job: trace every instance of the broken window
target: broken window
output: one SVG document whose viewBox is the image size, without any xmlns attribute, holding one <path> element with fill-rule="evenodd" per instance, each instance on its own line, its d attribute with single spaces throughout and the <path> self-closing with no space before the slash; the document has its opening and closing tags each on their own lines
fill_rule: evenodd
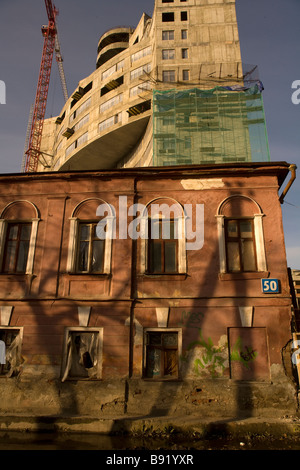
<svg viewBox="0 0 300 470">
<path fill-rule="evenodd" d="M 21 354 L 22 336 L 22 330 L 15 328 L 0 328 L 0 376 L 12 377 L 18 374 L 20 366 L 22 362 Z"/>
<path fill-rule="evenodd" d="M 101 362 L 102 340 L 102 329 L 92 329 L 90 328 L 82 329 L 73 328 L 66 331 L 62 377 L 62 381 L 69 379 L 97 379 L 101 378 Z"/>
<path fill-rule="evenodd" d="M 178 356 L 179 358 L 178 349 L 178 331 L 168 330 L 160 331 L 162 330 L 153 330 L 145 332 L 145 343 L 146 345 L 144 374 L 145 378 L 160 379 L 171 379 L 178 378 Z"/>
<path fill-rule="evenodd" d="M 174 22 L 174 12 L 165 12 L 163 13 L 162 14 L 162 22 Z"/>
<path fill-rule="evenodd" d="M 187 11 L 182 11 L 181 14 L 181 21 L 187 21 L 188 17 L 187 15 Z"/>
</svg>

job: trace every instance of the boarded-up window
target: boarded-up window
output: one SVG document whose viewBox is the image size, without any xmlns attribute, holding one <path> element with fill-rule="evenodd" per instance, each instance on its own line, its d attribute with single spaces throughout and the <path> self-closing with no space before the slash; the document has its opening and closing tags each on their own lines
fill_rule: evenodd
<svg viewBox="0 0 300 470">
<path fill-rule="evenodd" d="M 178 332 L 147 331 L 146 334 L 146 350 L 145 373 L 146 378 L 160 379 L 163 378 L 178 378 Z"/>
<path fill-rule="evenodd" d="M 98 379 L 101 375 L 101 362 L 102 340 L 102 330 L 98 330 L 86 328 L 84 329 L 67 330 L 65 341 L 65 352 L 63 364 L 62 382 L 68 379 Z"/>
<path fill-rule="evenodd" d="M 16 328 L 0 328 L 1 355 L 0 368 L 0 376 L 11 377 L 17 375 L 19 371 L 19 367 L 22 361 L 21 354 L 22 337 L 21 330 Z"/>
<path fill-rule="evenodd" d="M 230 370 L 231 378 L 235 380 L 259 380 L 270 380 L 269 357 L 266 329 L 257 327 L 242 327 L 238 328 L 231 327 L 229 331 Z"/>
</svg>

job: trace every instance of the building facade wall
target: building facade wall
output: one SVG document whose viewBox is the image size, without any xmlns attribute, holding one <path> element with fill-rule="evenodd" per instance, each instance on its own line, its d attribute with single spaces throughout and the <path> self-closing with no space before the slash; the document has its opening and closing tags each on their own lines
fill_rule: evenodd
<svg viewBox="0 0 300 470">
<path fill-rule="evenodd" d="M 242 163 L 238 168 L 227 165 L 222 166 L 125 170 L 4 176 L 0 177 L 1 205 L 1 254 L 2 270 L 0 278 L 1 312 L 1 334 L 17 330 L 22 336 L 10 359 L 10 368 L 1 374 L 1 410 L 6 411 L 41 413 L 80 413 L 98 415 L 129 412 L 150 414 L 159 411 L 163 413 L 231 413 L 243 411 L 251 413 L 270 408 L 275 412 L 295 407 L 293 380 L 285 374 L 282 351 L 291 338 L 291 303 L 278 190 L 288 173 L 288 164 L 251 165 Z M 155 273 L 149 270 L 149 240 L 129 235 L 135 233 L 137 211 L 149 211 L 138 220 L 143 225 L 153 204 L 164 204 L 168 207 L 193 208 L 190 217 L 198 244 L 194 249 L 182 249 L 179 240 L 177 247 L 177 266 L 174 272 Z M 253 220 L 257 267 L 249 272 L 230 272 L 223 268 L 224 228 L 227 220 Z M 76 272 L 80 224 L 86 226 L 101 221 L 101 215 L 115 222 L 116 236 L 105 247 L 102 273 Z M 31 224 L 28 256 L 22 273 L 5 272 L 10 226 L 22 223 Z M 261 282 L 265 278 L 280 280 L 280 293 L 262 293 Z M 156 363 L 158 353 L 164 362 Z M 103 212 L 96 215 L 100 205 Z M 196 207 L 200 208 L 196 218 Z"/>
</svg>

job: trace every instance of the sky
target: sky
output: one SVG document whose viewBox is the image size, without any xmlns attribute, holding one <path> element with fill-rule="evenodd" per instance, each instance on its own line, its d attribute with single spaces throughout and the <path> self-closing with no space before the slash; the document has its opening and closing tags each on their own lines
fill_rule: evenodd
<svg viewBox="0 0 300 470">
<path fill-rule="evenodd" d="M 293 269 L 300 269 L 300 104 L 293 104 L 292 95 L 297 91 L 291 87 L 294 81 L 300 81 L 300 0 L 236 0 L 236 7 L 243 63 L 258 65 L 259 75 L 264 87 L 263 95 L 271 161 L 285 161 L 289 163 L 295 163 L 298 167 L 297 179 L 289 191 L 282 206 L 284 230 L 288 264 Z M 17 173 L 21 171 L 30 107 L 34 102 L 43 44 L 41 26 L 48 23 L 44 0 L 0 0 L 0 173 Z M 57 21 L 65 74 L 69 95 L 75 90 L 79 81 L 87 76 L 95 70 L 98 40 L 105 31 L 118 25 L 136 26 L 143 12 L 152 15 L 154 0 L 58 0 L 53 2 L 59 11 Z M 64 102 L 57 65 L 54 60 L 52 70 L 47 104 L 46 117 L 55 116 L 59 114 Z M 3 84 L 5 84 L 5 105 L 3 101 Z"/>
</svg>

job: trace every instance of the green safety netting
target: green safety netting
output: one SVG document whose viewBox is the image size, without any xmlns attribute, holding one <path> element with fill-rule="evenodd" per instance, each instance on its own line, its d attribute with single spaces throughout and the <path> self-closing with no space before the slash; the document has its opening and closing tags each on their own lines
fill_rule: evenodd
<svg viewBox="0 0 300 470">
<path fill-rule="evenodd" d="M 263 162 L 270 161 L 269 149 L 266 129 L 263 103 L 260 82 L 248 88 L 243 88 L 238 86 L 228 87 L 218 87 L 208 90 L 203 90 L 196 88 L 185 90 L 173 89 L 165 91 L 153 90 L 153 162 L 154 166 L 240 162 Z"/>
</svg>

